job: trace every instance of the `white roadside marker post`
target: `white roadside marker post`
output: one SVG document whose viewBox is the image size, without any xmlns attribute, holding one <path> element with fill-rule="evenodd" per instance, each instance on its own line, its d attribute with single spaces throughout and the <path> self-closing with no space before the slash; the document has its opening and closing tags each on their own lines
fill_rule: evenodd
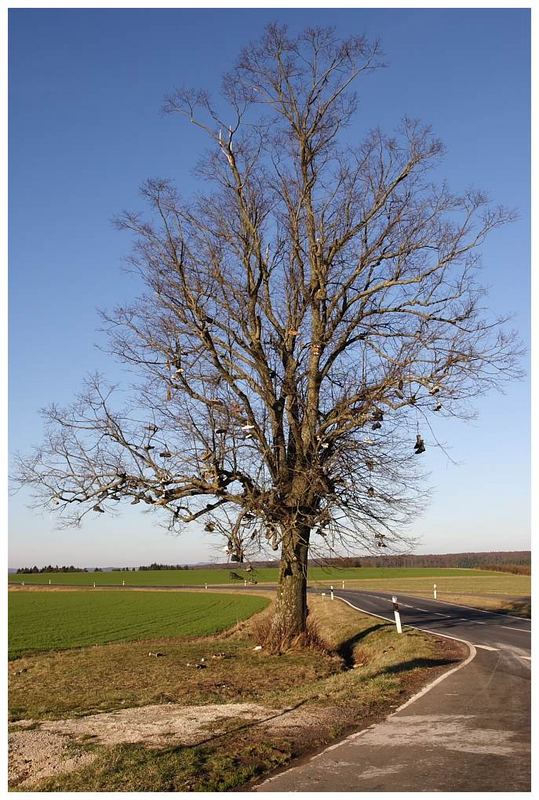
<svg viewBox="0 0 539 800">
<path fill-rule="evenodd" d="M 205 587 L 205 589 L 208 589 L 208 585 L 206 582 Z"/>
<path fill-rule="evenodd" d="M 122 581 L 122 586 L 125 586 L 125 580 Z"/>
<path fill-rule="evenodd" d="M 396 596 L 393 596 L 392 599 L 394 614 L 396 627 L 399 634 L 402 634 L 402 628 L 400 616 L 399 608 Z"/>
<path fill-rule="evenodd" d="M 346 588 L 345 587 L 345 583 L 343 579 L 342 584 L 342 589 Z"/>
<path fill-rule="evenodd" d="M 433 596 L 436 601 L 437 598 L 437 586 L 435 583 L 433 586 Z"/>
<path fill-rule="evenodd" d="M 24 580 L 23 582 L 22 580 L 22 586 L 26 585 L 25 584 Z"/>
<path fill-rule="evenodd" d="M 94 580 L 93 585 L 94 590 L 96 588 L 96 584 Z"/>
<path fill-rule="evenodd" d="M 330 595 L 332 601 L 334 598 L 334 587 L 332 586 L 330 586 Z"/>
<path fill-rule="evenodd" d="M 51 585 L 51 579 L 49 579 L 48 582 L 49 585 Z"/>
</svg>

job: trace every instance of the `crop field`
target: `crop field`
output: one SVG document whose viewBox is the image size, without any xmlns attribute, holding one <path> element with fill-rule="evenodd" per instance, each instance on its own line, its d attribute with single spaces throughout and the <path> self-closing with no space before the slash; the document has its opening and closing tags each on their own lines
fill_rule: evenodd
<svg viewBox="0 0 539 800">
<path fill-rule="evenodd" d="M 482 597 L 480 596 L 518 597 L 529 596 L 531 592 L 531 576 L 483 572 L 462 570 L 460 575 L 448 575 L 433 574 L 423 577 L 405 577 L 397 575 L 391 578 L 381 576 L 379 579 L 351 580 L 345 582 L 345 589 L 374 590 L 432 596 L 433 584 L 437 583 L 437 599 L 457 602 L 456 596 Z M 329 582 L 325 580 L 318 584 L 326 586 Z M 340 589 L 340 584 L 336 581 L 335 587 Z"/>
<path fill-rule="evenodd" d="M 24 591 L 9 592 L 9 658 L 15 658 L 26 653 L 49 650 L 58 650 L 106 643 L 161 638 L 205 636 L 221 631 L 265 608 L 269 602 L 266 598 L 247 595 L 238 595 L 173 592 L 65 591 Z"/>
<path fill-rule="evenodd" d="M 251 573 L 246 573 L 239 564 L 228 568 L 196 568 L 185 570 L 166 570 L 126 572 L 121 571 L 76 573 L 8 574 L 9 583 L 41 584 L 68 585 L 93 586 L 94 581 L 99 586 L 122 585 L 123 580 L 127 586 L 179 586 L 214 585 L 236 583 L 242 586 L 244 577 L 248 578 L 250 574 L 259 583 L 275 583 L 278 579 L 278 568 L 257 568 Z M 475 577 L 497 576 L 501 577 L 501 573 L 472 569 L 444 568 L 396 568 L 368 567 L 356 568 L 318 567 L 314 566 L 309 569 L 309 579 L 311 583 L 350 580 L 354 581 L 421 578 Z M 233 578 L 234 574 L 241 577 Z"/>
</svg>

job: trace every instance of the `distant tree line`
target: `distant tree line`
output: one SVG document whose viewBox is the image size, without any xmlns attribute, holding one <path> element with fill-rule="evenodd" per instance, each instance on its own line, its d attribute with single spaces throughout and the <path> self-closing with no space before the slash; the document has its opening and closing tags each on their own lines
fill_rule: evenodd
<svg viewBox="0 0 539 800">
<path fill-rule="evenodd" d="M 431 567 L 454 568 L 478 568 L 490 571 L 508 572 L 515 574 L 531 574 L 531 551 L 487 551 L 489 552 L 447 554 L 415 555 L 359 556 L 312 560 L 312 564 L 318 566 L 331 566 L 344 568 L 357 567 Z M 91 569 L 69 566 L 50 565 L 40 568 L 36 566 L 17 568 L 17 574 L 61 573 L 74 572 L 103 572 L 102 568 Z M 172 565 L 154 563 L 137 567 L 139 571 L 178 570 L 196 569 L 193 565 Z M 252 567 L 277 567 L 278 562 L 274 560 L 250 562 Z M 220 563 L 200 564 L 196 567 L 220 569 L 228 565 Z M 136 571 L 135 567 L 121 567 L 114 570 L 123 572 Z"/>
<path fill-rule="evenodd" d="M 422 567 L 459 568 L 478 568 L 486 570 L 517 572 L 517 567 L 530 568 L 531 562 L 531 551 L 489 551 L 487 552 L 476 552 L 422 555 L 398 555 L 334 558 L 318 562 L 322 565 L 348 567 Z M 519 570 L 519 574 L 528 574 Z"/>
<path fill-rule="evenodd" d="M 403 555 L 338 557 L 323 559 L 312 559 L 310 564 L 319 566 L 347 568 L 374 567 L 427 567 L 480 569 L 505 572 L 510 572 L 516 574 L 530 574 L 531 566 L 531 551 L 489 551 L 482 552 L 418 555 L 409 554 Z M 252 567 L 276 567 L 278 562 L 273 560 L 251 562 Z M 222 568 L 224 564 L 203 564 L 205 568 Z"/>
<path fill-rule="evenodd" d="M 40 568 L 34 565 L 33 567 L 23 567 L 17 569 L 17 574 L 31 574 L 52 573 L 54 572 L 59 573 L 71 573 L 88 572 L 89 569 L 72 566 L 74 565 L 66 566 L 50 565 Z"/>
<path fill-rule="evenodd" d="M 39 568 L 35 565 L 31 567 L 21 567 L 16 570 L 16 574 L 32 574 L 55 573 L 85 573 L 102 572 L 107 571 L 99 567 L 89 568 L 76 567 L 72 565 L 68 566 L 49 565 Z M 114 571 L 127 572 L 136 570 L 136 568 L 124 567 L 119 568 L 115 568 Z"/>
<path fill-rule="evenodd" d="M 139 566 L 139 571 L 148 571 L 171 570 L 187 570 L 193 568 L 188 565 L 179 565 L 181 564 L 172 565 L 153 563 L 148 566 Z"/>
</svg>

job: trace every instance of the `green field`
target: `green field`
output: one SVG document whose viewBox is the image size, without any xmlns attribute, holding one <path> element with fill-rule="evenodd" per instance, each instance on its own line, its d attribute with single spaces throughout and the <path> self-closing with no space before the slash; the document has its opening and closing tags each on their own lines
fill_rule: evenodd
<svg viewBox="0 0 539 800">
<path fill-rule="evenodd" d="M 222 568 L 211 569 L 197 568 L 186 570 L 168 570 L 125 572 L 118 571 L 91 573 L 50 573 L 23 575 L 19 574 L 8 574 L 9 583 L 41 584 L 66 585 L 92 586 L 94 582 L 99 586 L 122 585 L 122 580 L 129 586 L 177 586 L 214 585 L 236 583 L 242 586 L 242 581 L 232 579 L 231 573 L 248 576 L 239 565 L 233 565 L 230 569 Z M 471 569 L 445 568 L 384 568 L 380 567 L 338 568 L 310 567 L 309 572 L 310 583 L 344 580 L 372 580 L 420 578 L 445 578 L 462 576 L 469 577 L 500 576 L 500 573 Z M 260 583 L 275 583 L 278 579 L 278 568 L 259 568 L 251 574 Z"/>
<path fill-rule="evenodd" d="M 68 591 L 58 592 L 46 591 L 14 591 L 9 593 L 9 657 L 14 658 L 26 653 L 48 650 L 56 650 L 114 642 L 161 638 L 205 636 L 223 630 L 265 608 L 269 602 L 266 598 L 247 595 L 239 595 L 169 592 Z"/>
</svg>

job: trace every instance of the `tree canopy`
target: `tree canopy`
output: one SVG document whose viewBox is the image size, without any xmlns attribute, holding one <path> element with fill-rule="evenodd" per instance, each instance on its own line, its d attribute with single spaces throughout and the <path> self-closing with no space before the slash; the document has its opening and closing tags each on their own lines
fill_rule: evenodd
<svg viewBox="0 0 539 800">
<path fill-rule="evenodd" d="M 517 376 L 518 340 L 501 319 L 491 319 L 482 305 L 483 292 L 477 278 L 481 245 L 491 232 L 512 219 L 512 212 L 491 204 L 481 191 L 454 192 L 433 178 L 444 149 L 427 125 L 407 118 L 391 136 L 375 127 L 359 138 L 354 84 L 380 65 L 380 46 L 355 35 L 342 42 L 331 29 L 308 29 L 296 37 L 272 24 L 260 40 L 248 46 L 223 82 L 222 95 L 215 103 L 205 91 L 178 89 L 167 98 L 164 109 L 197 125 L 209 145 L 196 170 L 201 188 L 195 197 L 183 197 L 170 179 L 150 179 L 141 188 L 149 211 L 121 213 L 116 223 L 135 237 L 130 265 L 143 279 L 147 292 L 135 303 L 106 313 L 111 352 L 139 377 L 122 409 L 114 405 L 114 387 L 94 375 L 70 408 L 50 407 L 46 412 L 49 432 L 41 449 L 18 460 L 18 480 L 35 488 L 39 502 L 57 511 L 67 524 L 78 524 L 86 514 L 104 512 L 124 499 L 165 512 L 168 525 L 175 530 L 200 520 L 208 533 L 221 533 L 229 558 L 240 562 L 266 544 L 282 553 L 281 586 L 291 631 L 299 629 L 292 616 L 305 618 L 306 557 L 317 541 L 327 550 L 394 548 L 407 541 L 404 525 L 422 502 L 420 456 L 429 446 L 430 420 L 437 416 L 460 417 L 472 414 L 471 399 Z"/>
</svg>

